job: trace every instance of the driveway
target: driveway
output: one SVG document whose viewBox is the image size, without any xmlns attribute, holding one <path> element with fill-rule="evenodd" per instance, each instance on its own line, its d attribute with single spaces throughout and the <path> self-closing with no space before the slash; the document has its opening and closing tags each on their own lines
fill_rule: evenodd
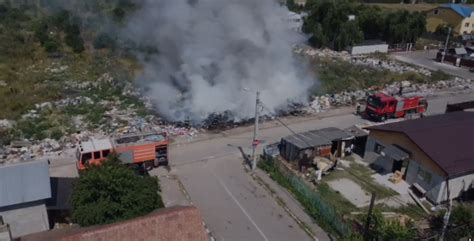
<svg viewBox="0 0 474 241">
<path fill-rule="evenodd" d="M 402 52 L 392 53 L 391 55 L 396 59 L 400 61 L 420 66 L 434 71 L 441 70 L 449 74 L 463 78 L 468 79 L 474 79 L 474 73 L 469 72 L 468 68 L 462 67 L 463 68 L 457 67 L 448 62 L 444 63 L 437 62 L 435 59 L 438 50 L 431 50 L 427 51 L 422 51 Z"/>
</svg>

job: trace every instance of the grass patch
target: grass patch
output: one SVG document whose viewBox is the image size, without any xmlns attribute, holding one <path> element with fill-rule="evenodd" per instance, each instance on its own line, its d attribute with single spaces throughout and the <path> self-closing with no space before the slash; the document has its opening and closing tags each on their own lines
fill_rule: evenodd
<svg viewBox="0 0 474 241">
<path fill-rule="evenodd" d="M 269 174 L 271 178 L 277 182 L 280 185 L 290 191 L 305 209 L 306 212 L 325 230 L 340 237 L 350 235 L 351 227 L 343 223 L 342 222 L 342 211 L 338 205 L 350 206 L 351 204 L 341 202 L 343 199 L 341 195 L 335 192 L 326 185 L 324 184 L 320 186 L 317 190 L 312 190 L 308 187 L 307 192 L 303 191 L 303 186 L 298 186 L 287 177 L 281 173 L 279 169 L 274 165 L 273 161 L 260 161 L 257 166 Z M 333 199 L 339 201 L 336 203 L 327 202 Z"/>
<path fill-rule="evenodd" d="M 397 195 L 397 192 L 389 188 L 383 186 L 375 182 L 375 180 L 371 177 L 375 172 L 367 167 L 363 165 L 356 163 L 351 163 L 349 168 L 347 168 L 344 170 L 337 170 L 332 172 L 322 180 L 326 182 L 343 178 L 346 178 L 351 180 L 358 184 L 362 189 L 368 193 L 377 193 L 377 199 L 380 199 Z"/>
<path fill-rule="evenodd" d="M 381 86 L 395 82 L 406 80 L 417 83 L 428 82 L 428 77 L 415 72 L 396 73 L 383 69 L 378 69 L 360 65 L 356 65 L 346 61 L 340 60 L 320 59 L 322 60 L 315 60 L 316 72 L 318 73 L 321 84 L 320 94 L 329 93 L 337 93 L 342 91 L 358 89 L 364 89 L 373 86 Z"/>
</svg>

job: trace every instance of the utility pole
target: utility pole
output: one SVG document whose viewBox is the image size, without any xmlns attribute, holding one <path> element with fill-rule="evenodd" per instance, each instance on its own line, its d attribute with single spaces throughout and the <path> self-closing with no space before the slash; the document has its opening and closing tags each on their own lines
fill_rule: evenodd
<svg viewBox="0 0 474 241">
<path fill-rule="evenodd" d="M 447 38 L 445 43 L 444 50 L 442 55 L 441 62 L 442 64 L 444 61 L 444 60 L 446 53 L 449 40 L 449 39 L 451 32 L 451 27 L 449 27 Z"/>
<path fill-rule="evenodd" d="M 372 193 L 372 195 L 369 208 L 367 217 L 365 226 L 364 235 L 364 240 L 368 240 L 370 224 L 370 221 L 374 204 L 375 198 L 375 193 Z"/>
<path fill-rule="evenodd" d="M 451 216 L 452 205 L 452 201 L 450 197 L 449 180 L 450 179 L 446 179 L 447 194 L 448 202 L 448 206 L 447 211 L 444 216 L 443 221 L 443 225 L 440 241 L 444 241 L 445 236 L 449 222 L 450 214 Z"/>
<path fill-rule="evenodd" d="M 258 90 L 256 93 L 255 118 L 254 133 L 253 137 L 252 146 L 252 157 L 251 155 L 252 160 L 251 167 L 252 171 L 254 171 L 256 167 L 257 159 L 256 150 L 258 143 L 258 133 L 259 127 L 258 129 L 259 121 L 260 97 L 260 93 Z"/>
</svg>

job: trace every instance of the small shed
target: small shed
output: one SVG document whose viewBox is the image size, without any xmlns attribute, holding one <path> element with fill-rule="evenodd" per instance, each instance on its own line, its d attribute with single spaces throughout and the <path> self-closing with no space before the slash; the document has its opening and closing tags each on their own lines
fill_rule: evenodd
<svg viewBox="0 0 474 241">
<path fill-rule="evenodd" d="M 293 135 L 282 138 L 280 144 L 280 155 L 289 162 L 302 160 L 305 156 L 310 157 L 319 156 L 328 157 L 332 154 L 340 153 L 343 148 L 343 141 L 351 139 L 353 136 L 337 128 L 331 127 L 318 130 L 314 130 Z"/>
</svg>

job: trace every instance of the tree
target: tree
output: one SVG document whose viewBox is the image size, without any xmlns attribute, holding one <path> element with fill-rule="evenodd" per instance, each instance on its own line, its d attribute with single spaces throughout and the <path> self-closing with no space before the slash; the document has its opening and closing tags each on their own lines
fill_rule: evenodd
<svg viewBox="0 0 474 241">
<path fill-rule="evenodd" d="M 46 41 L 43 46 L 46 52 L 51 53 L 58 52 L 59 50 L 59 45 L 56 41 L 49 39 L 47 40 Z"/>
<path fill-rule="evenodd" d="M 81 36 L 80 35 L 81 32 L 79 27 L 78 24 L 68 24 L 65 29 L 65 35 L 66 33 L 65 39 L 65 43 L 72 48 L 75 53 L 79 53 L 83 51 L 84 51 L 84 42 Z"/>
<path fill-rule="evenodd" d="M 113 38 L 112 38 L 106 33 L 100 33 L 102 34 L 98 34 L 94 41 L 93 45 L 95 49 L 101 49 L 106 48 L 111 49 L 115 48 L 116 43 Z"/>
<path fill-rule="evenodd" d="M 134 171 L 119 163 L 116 156 L 112 155 L 110 159 L 99 166 L 89 166 L 88 169 L 81 173 L 79 180 L 75 183 L 71 199 L 73 208 L 72 213 L 73 221 L 83 226 L 111 223 L 116 221 L 128 219 L 143 215 L 163 206 L 161 198 L 157 192 L 159 191 L 159 186 L 157 178 L 153 177 L 136 175 Z"/>
</svg>

